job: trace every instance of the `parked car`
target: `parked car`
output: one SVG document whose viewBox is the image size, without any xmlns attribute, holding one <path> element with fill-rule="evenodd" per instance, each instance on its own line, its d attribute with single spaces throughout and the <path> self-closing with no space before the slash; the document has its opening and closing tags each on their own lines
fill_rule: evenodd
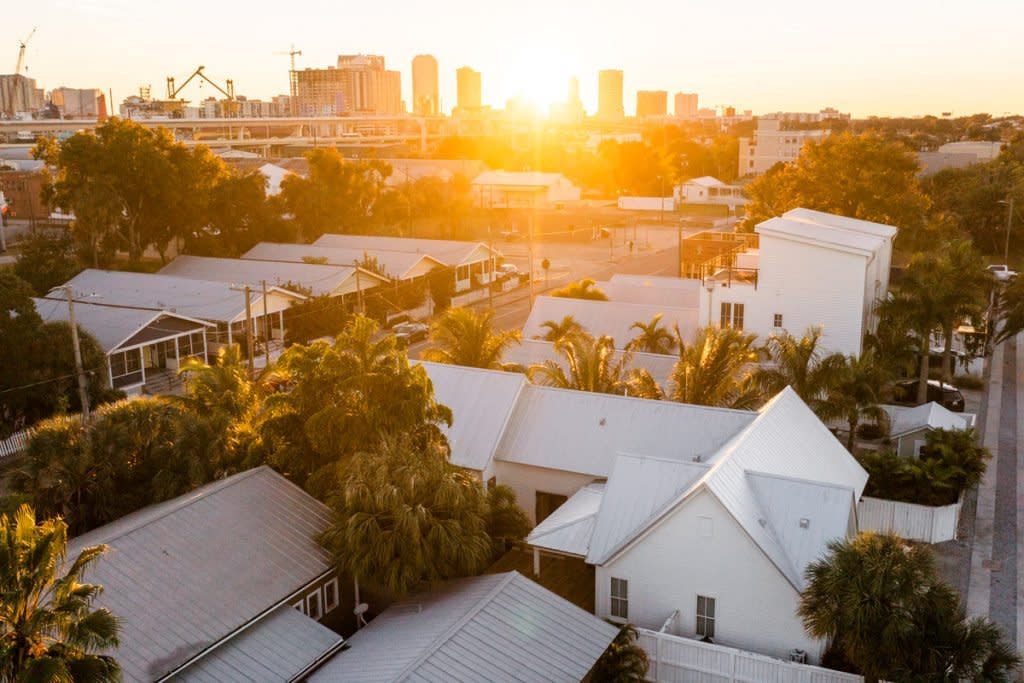
<svg viewBox="0 0 1024 683">
<path fill-rule="evenodd" d="M 423 323 L 413 322 L 406 322 L 395 326 L 393 329 L 395 336 L 399 341 L 408 345 L 427 338 L 429 330 L 429 326 Z"/>
<path fill-rule="evenodd" d="M 1004 264 L 994 264 L 988 266 L 988 271 L 992 273 L 996 280 L 1003 282 L 1009 281 L 1017 277 L 1018 273 L 1015 271 L 1009 269 L 1008 265 Z"/>
<path fill-rule="evenodd" d="M 506 263 L 498 266 L 498 276 L 510 276 L 515 275 L 519 272 L 517 266 L 513 264 Z"/>
<path fill-rule="evenodd" d="M 953 412 L 963 412 L 965 405 L 964 397 L 958 388 L 952 385 L 944 383 L 938 380 L 928 380 L 927 397 L 927 402 L 936 402 Z M 903 405 L 918 405 L 917 397 L 920 379 L 909 379 L 896 382 L 894 389 L 894 402 Z"/>
</svg>

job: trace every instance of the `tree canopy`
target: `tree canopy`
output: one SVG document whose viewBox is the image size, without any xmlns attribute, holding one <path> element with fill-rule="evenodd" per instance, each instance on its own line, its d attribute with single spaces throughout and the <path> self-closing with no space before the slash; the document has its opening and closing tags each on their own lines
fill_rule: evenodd
<svg viewBox="0 0 1024 683">
<path fill-rule="evenodd" d="M 493 311 L 478 311 L 462 307 L 449 309 L 432 323 L 430 334 L 431 346 L 424 350 L 422 356 L 424 360 L 479 368 L 498 369 L 503 366 L 502 357 L 508 347 L 519 342 L 521 335 L 518 330 L 494 330 Z"/>
</svg>

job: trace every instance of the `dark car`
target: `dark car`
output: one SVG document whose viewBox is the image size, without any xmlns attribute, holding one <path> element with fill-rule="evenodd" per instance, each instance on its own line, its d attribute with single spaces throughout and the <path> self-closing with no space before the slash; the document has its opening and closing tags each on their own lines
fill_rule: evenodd
<svg viewBox="0 0 1024 683">
<path fill-rule="evenodd" d="M 423 323 L 411 322 L 406 322 L 395 326 L 392 330 L 399 341 L 407 345 L 427 338 L 429 330 L 429 326 Z"/>
<path fill-rule="evenodd" d="M 928 380 L 927 397 L 927 402 L 935 402 L 953 412 L 964 412 L 965 403 L 963 395 L 955 386 L 935 380 Z M 918 405 L 917 397 L 920 380 L 910 379 L 895 383 L 894 402 L 903 405 Z"/>
</svg>

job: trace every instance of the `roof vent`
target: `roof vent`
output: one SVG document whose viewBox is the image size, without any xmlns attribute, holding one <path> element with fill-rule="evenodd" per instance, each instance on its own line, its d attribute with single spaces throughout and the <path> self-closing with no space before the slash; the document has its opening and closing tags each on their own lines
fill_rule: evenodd
<svg viewBox="0 0 1024 683">
<path fill-rule="evenodd" d="M 603 417 L 599 419 L 599 425 L 601 426 L 605 426 L 606 424 L 606 418 Z"/>
<path fill-rule="evenodd" d="M 692 458 L 692 462 L 697 463 L 703 462 L 702 461 L 702 455 L 698 454 L 699 455 L 694 455 Z"/>
<path fill-rule="evenodd" d="M 809 528 L 810 522 L 811 521 L 807 518 L 802 518 L 799 520 L 799 524 L 800 528 L 805 529 Z"/>
</svg>

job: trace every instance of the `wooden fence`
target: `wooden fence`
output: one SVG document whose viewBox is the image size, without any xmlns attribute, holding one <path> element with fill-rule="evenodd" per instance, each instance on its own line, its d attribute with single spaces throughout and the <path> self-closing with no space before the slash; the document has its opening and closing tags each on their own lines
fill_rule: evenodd
<svg viewBox="0 0 1024 683">
<path fill-rule="evenodd" d="M 648 680 L 664 683 L 864 683 L 861 676 L 808 665 L 780 660 L 754 653 L 646 629 L 638 629 L 638 642 L 647 652 L 649 659 Z"/>
<path fill-rule="evenodd" d="M 863 497 L 858 505 L 858 522 L 860 531 L 892 532 L 906 539 L 930 543 L 955 540 L 961 504 L 960 502 L 945 506 L 934 507 L 867 497 Z"/>
</svg>

